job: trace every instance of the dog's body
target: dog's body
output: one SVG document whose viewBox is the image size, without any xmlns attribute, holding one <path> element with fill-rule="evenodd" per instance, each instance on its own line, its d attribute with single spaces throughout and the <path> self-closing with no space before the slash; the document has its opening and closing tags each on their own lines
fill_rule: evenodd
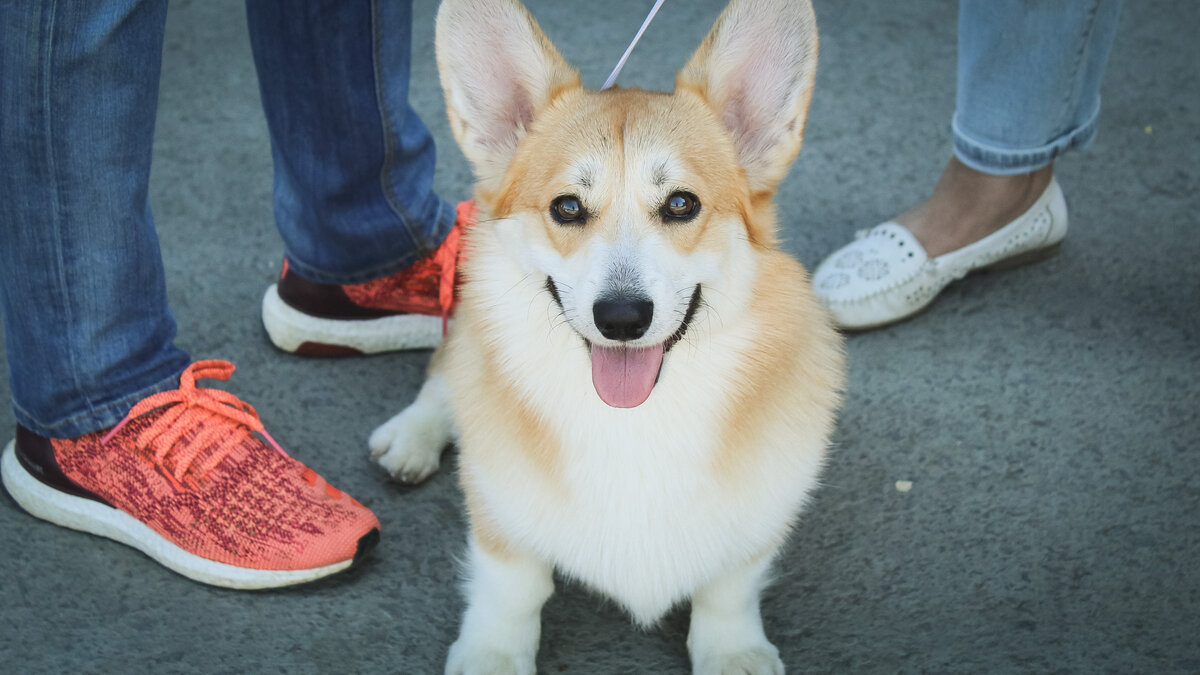
<svg viewBox="0 0 1200 675">
<path fill-rule="evenodd" d="M 808 4 L 735 0 L 679 78 L 675 95 L 629 90 L 587 92 L 518 3 L 481 0 L 446 0 L 438 18 L 438 56 L 454 133 L 477 171 L 479 222 L 469 234 L 461 299 L 454 328 L 433 362 L 418 401 L 372 434 L 372 452 L 393 475 L 415 483 L 436 470 L 441 449 L 456 431 L 471 532 L 466 615 L 447 672 L 533 672 L 542 603 L 551 595 L 553 568 L 616 599 L 642 624 L 650 624 L 683 599 L 693 599 L 689 647 L 696 672 L 780 672 L 783 666 L 762 631 L 757 599 L 770 565 L 818 476 L 844 377 L 839 339 L 809 290 L 806 274 L 794 260 L 775 249 L 775 216 L 770 197 L 799 147 L 815 63 L 816 37 Z M 776 77 L 756 90 L 754 78 Z"/>
</svg>

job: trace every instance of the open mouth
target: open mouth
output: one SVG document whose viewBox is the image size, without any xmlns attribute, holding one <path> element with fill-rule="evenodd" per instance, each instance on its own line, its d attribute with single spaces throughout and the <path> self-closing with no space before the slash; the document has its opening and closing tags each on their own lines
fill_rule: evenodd
<svg viewBox="0 0 1200 675">
<path fill-rule="evenodd" d="M 647 347 L 633 347 L 625 346 L 607 347 L 594 344 L 585 337 L 581 336 L 590 352 L 592 369 L 593 384 L 600 398 L 608 405 L 620 408 L 631 408 L 642 404 L 648 397 L 659 379 L 665 354 L 683 338 L 700 305 L 702 297 L 701 284 L 696 284 L 687 309 L 678 329 L 662 343 Z M 548 276 L 546 287 L 551 296 L 562 310 L 563 306 L 553 279 Z"/>
</svg>

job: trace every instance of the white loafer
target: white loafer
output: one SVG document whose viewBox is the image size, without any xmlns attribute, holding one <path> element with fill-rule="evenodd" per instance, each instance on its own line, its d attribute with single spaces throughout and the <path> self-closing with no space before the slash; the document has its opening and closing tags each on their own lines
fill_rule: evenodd
<svg viewBox="0 0 1200 675">
<path fill-rule="evenodd" d="M 1009 267 L 1032 262 L 1054 253 L 1067 231 L 1068 221 L 1065 199 L 1057 180 L 1053 179 L 1032 207 L 1015 220 L 977 242 L 931 259 L 917 240 L 905 227 L 892 221 L 858 233 L 855 241 L 834 252 L 817 267 L 812 282 L 816 294 L 831 311 L 838 326 L 848 330 L 863 330 L 882 326 L 910 317 L 929 305 L 946 286 L 974 271 Z"/>
</svg>

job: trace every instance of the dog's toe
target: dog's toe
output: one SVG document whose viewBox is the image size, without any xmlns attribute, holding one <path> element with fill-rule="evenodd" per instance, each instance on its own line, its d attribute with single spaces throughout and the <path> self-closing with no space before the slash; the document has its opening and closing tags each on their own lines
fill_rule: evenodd
<svg viewBox="0 0 1200 675">
<path fill-rule="evenodd" d="M 439 460 L 440 449 L 423 448 L 413 444 L 408 444 L 398 441 L 392 445 L 389 449 L 377 457 L 375 461 L 395 479 L 403 483 L 414 484 L 424 481 L 437 471 L 440 464 Z"/>
<path fill-rule="evenodd" d="M 743 651 L 709 655 L 694 664 L 694 674 L 699 675 L 784 675 L 785 669 L 776 649 L 768 644 L 768 646 L 748 649 Z"/>
<path fill-rule="evenodd" d="M 473 649 L 456 643 L 451 649 L 445 671 L 446 675 L 535 675 L 536 669 L 533 657 L 523 657 L 487 649 Z"/>
<path fill-rule="evenodd" d="M 395 479 L 405 483 L 414 484 L 425 480 L 438 470 L 442 451 L 448 440 L 448 434 L 440 418 L 424 414 L 420 408 L 412 406 L 394 417 L 374 431 L 368 441 L 372 459 L 387 471 Z"/>
<path fill-rule="evenodd" d="M 368 440 L 368 446 L 370 450 L 370 456 L 372 460 L 377 460 L 391 448 L 391 442 L 395 434 L 390 422 L 375 429 L 370 436 Z"/>
</svg>

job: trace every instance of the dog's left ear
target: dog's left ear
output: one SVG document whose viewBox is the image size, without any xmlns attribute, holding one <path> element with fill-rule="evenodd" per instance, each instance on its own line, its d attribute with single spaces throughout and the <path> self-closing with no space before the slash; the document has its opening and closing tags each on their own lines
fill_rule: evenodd
<svg viewBox="0 0 1200 675">
<path fill-rule="evenodd" d="M 773 191 L 790 166 L 800 148 L 817 66 L 818 39 L 814 14 L 809 0 L 733 0 L 719 17 L 707 37 L 676 78 L 676 89 L 692 89 L 706 99 L 732 136 L 753 191 Z"/>
</svg>

